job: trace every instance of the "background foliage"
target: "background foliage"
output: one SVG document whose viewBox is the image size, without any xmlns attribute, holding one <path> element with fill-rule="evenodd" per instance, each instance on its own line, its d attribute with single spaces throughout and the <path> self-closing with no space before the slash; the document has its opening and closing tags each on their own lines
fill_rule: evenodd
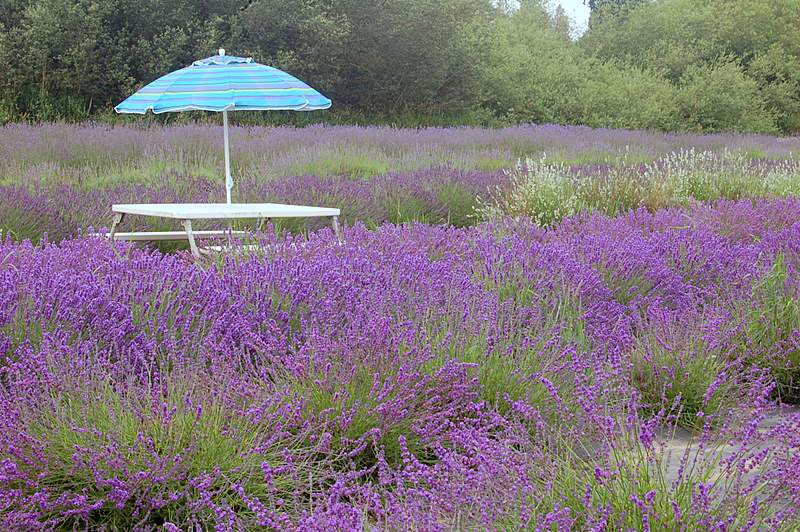
<svg viewBox="0 0 800 532">
<path fill-rule="evenodd" d="M 497 3 L 490 0 L 397 0 L 390 2 L 345 0 L 0 0 L 0 122 L 27 120 L 82 120 L 90 117 L 109 118 L 111 107 L 145 82 L 214 52 L 219 47 L 289 70 L 329 95 L 336 103 L 335 112 L 300 116 L 277 114 L 237 117 L 246 120 L 397 123 L 407 125 L 462 123 L 501 125 L 530 121 L 612 127 L 699 131 L 747 131 L 791 134 L 800 131 L 800 7 L 798 0 L 617 0 L 591 1 L 592 13 L 589 30 L 576 41 L 565 15 L 542 0 Z"/>
</svg>

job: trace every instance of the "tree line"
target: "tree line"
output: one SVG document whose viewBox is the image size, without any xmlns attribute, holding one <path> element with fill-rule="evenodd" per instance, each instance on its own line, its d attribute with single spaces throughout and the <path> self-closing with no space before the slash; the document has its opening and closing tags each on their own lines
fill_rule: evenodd
<svg viewBox="0 0 800 532">
<path fill-rule="evenodd" d="M 693 131 L 744 131 L 791 134 L 800 131 L 800 0 L 588 0 L 592 14 L 588 30 L 577 40 L 564 12 L 541 0 L 69 0 L 0 0 L 0 122 L 19 120 L 76 120 L 107 117 L 112 106 L 146 82 L 215 52 L 220 47 L 291 72 L 332 98 L 336 105 L 331 113 L 313 113 L 313 119 L 391 122 L 397 117 L 415 117 L 421 124 L 438 117 L 447 122 L 498 125 L 525 122 L 548 122 L 596 126 Z M 262 121 L 276 118 L 263 112 Z"/>
</svg>

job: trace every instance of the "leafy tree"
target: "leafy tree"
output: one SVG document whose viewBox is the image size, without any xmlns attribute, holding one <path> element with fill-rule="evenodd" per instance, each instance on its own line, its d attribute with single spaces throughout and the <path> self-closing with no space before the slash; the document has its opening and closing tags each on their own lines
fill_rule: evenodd
<svg viewBox="0 0 800 532">
<path fill-rule="evenodd" d="M 486 24 L 495 10 L 490 0 L 398 0 L 390 3 L 359 0 L 69 0 L 0 0 L 0 65 L 6 68 L 0 82 L 2 107 L 38 119 L 81 118 L 99 108 L 109 108 L 142 83 L 214 52 L 220 46 L 291 71 L 335 98 L 337 102 L 356 108 L 389 113 L 401 110 L 425 110 L 473 104 L 474 61 L 468 54 L 468 28 L 480 18 Z"/>
<path fill-rule="evenodd" d="M 476 73 L 468 45 L 467 28 L 472 27 L 477 19 L 486 22 L 494 11 L 489 2 L 482 0 L 396 0 L 392 2 L 376 2 L 372 0 L 333 0 L 338 11 L 346 14 L 354 30 L 345 44 L 342 57 L 343 69 L 342 83 L 336 88 L 335 94 L 339 100 L 351 104 L 361 103 L 373 111 L 397 109 L 442 108 L 474 102 L 470 93 Z"/>
<path fill-rule="evenodd" d="M 607 19 L 625 19 L 631 11 L 652 0 L 584 0 L 584 4 L 590 8 L 589 28 Z"/>
<path fill-rule="evenodd" d="M 657 75 L 611 61 L 603 62 L 587 56 L 559 28 L 557 16 L 549 14 L 544 6 L 531 3 L 496 22 L 491 40 L 491 53 L 485 67 L 485 87 L 484 104 L 509 122 L 549 122 L 611 127 L 674 129 L 680 127 L 675 90 L 667 81 Z"/>
<path fill-rule="evenodd" d="M 0 0 L 0 122 L 17 119 L 84 119 L 98 111 L 107 110 L 145 82 L 213 53 L 219 47 L 289 70 L 332 97 L 340 108 L 376 118 L 453 111 L 510 122 L 533 121 L 616 127 L 701 130 L 800 131 L 800 10 L 794 0 L 585 0 L 593 12 L 589 30 L 576 42 L 570 39 L 569 19 L 543 0 L 31 0 Z"/>
<path fill-rule="evenodd" d="M 678 98 L 684 120 L 693 131 L 710 131 L 731 130 L 770 133 L 776 133 L 774 113 L 769 110 L 755 80 L 746 76 L 735 60 L 722 58 L 718 63 L 701 66 L 692 65 L 685 72 L 682 78 Z"/>
<path fill-rule="evenodd" d="M 629 9 L 647 1 L 648 0 L 584 0 L 584 4 L 590 8 L 592 12 L 597 12 L 605 10 L 618 11 L 625 9 Z"/>
<path fill-rule="evenodd" d="M 678 86 L 701 71 L 708 73 L 714 71 L 720 63 L 735 62 L 744 77 L 756 81 L 758 102 L 769 108 L 777 125 L 785 132 L 797 131 L 800 120 L 800 85 L 795 74 L 800 60 L 800 13 L 797 0 L 739 0 L 735 2 L 724 0 L 661 0 L 643 4 L 623 18 L 607 17 L 590 26 L 580 43 L 584 50 L 604 60 L 613 59 L 661 73 Z"/>
<path fill-rule="evenodd" d="M 748 67 L 748 74 L 758 84 L 759 92 L 765 103 L 766 107 L 774 112 L 777 126 L 782 132 L 800 132 L 800 54 L 793 54 L 780 44 L 774 44 L 767 49 L 759 52 L 754 56 Z"/>
<path fill-rule="evenodd" d="M 294 0 L 254 0 L 242 8 L 233 18 L 229 48 L 240 54 L 256 57 L 261 62 L 285 69 L 328 92 L 334 89 L 341 80 L 342 56 L 353 27 L 347 16 L 337 11 L 330 1 L 312 0 L 301 2 Z"/>
</svg>

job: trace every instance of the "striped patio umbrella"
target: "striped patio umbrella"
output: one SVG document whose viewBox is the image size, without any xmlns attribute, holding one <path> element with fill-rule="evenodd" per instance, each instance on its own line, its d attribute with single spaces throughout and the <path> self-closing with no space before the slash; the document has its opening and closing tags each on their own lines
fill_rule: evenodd
<svg viewBox="0 0 800 532">
<path fill-rule="evenodd" d="M 223 112 L 225 164 L 227 203 L 231 203 L 231 191 L 233 183 L 230 171 L 230 156 L 227 111 L 246 110 L 281 110 L 308 111 L 326 109 L 332 105 L 330 100 L 298 79 L 281 70 L 254 62 L 251 58 L 227 56 L 224 49 L 220 49 L 218 55 L 196 61 L 191 65 L 163 76 L 145 86 L 115 107 L 115 112 L 144 114 L 149 110 L 156 114 L 194 110 Z"/>
</svg>

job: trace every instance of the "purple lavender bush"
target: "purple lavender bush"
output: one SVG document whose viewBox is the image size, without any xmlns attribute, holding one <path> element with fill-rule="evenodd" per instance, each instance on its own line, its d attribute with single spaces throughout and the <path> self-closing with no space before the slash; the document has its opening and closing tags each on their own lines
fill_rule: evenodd
<svg viewBox="0 0 800 532">
<path fill-rule="evenodd" d="M 797 272 L 800 265 L 800 200 L 729 201 L 649 212 L 642 208 L 612 219 L 599 213 L 573 216 L 545 231 L 527 218 L 503 219 L 467 228 L 414 224 L 347 227 L 341 244 L 327 228 L 304 236 L 261 234 L 258 251 L 197 263 L 187 258 L 86 237 L 36 245 L 5 240 L 0 247 L 0 518 L 3 529 L 87 528 L 128 529 L 332 529 L 731 530 L 790 529 L 800 526 L 799 414 L 771 417 L 797 384 Z M 368 205 L 391 210 L 391 189 L 379 189 Z M 330 192 L 359 201 L 357 180 L 352 188 Z M 423 180 L 414 196 L 436 205 Z M 685 446 L 675 447 L 677 433 L 686 434 Z"/>
</svg>

